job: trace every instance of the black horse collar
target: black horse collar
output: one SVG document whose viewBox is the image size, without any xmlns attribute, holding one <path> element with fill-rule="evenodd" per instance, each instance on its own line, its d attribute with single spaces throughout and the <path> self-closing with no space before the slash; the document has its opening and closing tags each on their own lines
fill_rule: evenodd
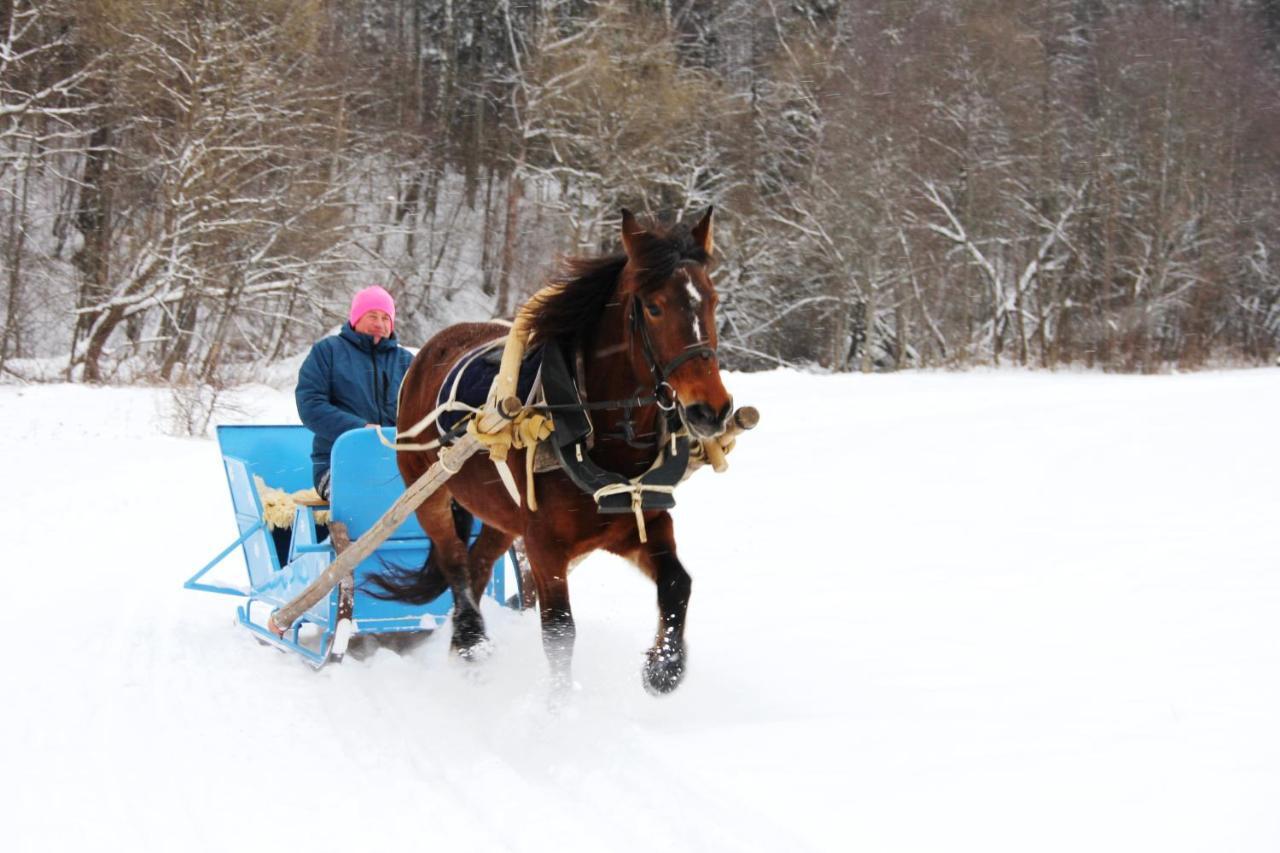
<svg viewBox="0 0 1280 853">
<path fill-rule="evenodd" d="M 592 460 L 587 447 L 587 438 L 592 434 L 593 426 L 576 382 L 568 367 L 560 342 L 549 342 L 544 347 L 542 370 L 543 394 L 556 422 L 551 441 L 558 462 L 574 484 L 594 499 L 600 513 L 630 513 L 638 510 L 668 510 L 675 506 L 673 490 L 687 471 L 690 454 L 689 441 L 676 406 L 663 407 L 669 439 L 659 443 L 654 465 L 640 477 L 631 478 L 604 469 Z"/>
</svg>

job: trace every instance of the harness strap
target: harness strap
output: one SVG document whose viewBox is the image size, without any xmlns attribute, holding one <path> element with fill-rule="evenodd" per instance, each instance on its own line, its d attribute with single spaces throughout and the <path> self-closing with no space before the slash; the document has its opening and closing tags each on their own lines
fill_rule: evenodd
<svg viewBox="0 0 1280 853">
<path fill-rule="evenodd" d="M 557 414 L 556 428 L 551 445 L 562 470 L 579 489 L 592 496 L 601 513 L 636 513 L 642 537 L 646 536 L 642 514 L 644 510 L 664 510 L 674 507 L 674 488 L 681 480 L 689 464 L 690 444 L 676 411 L 668 412 L 662 422 L 667 432 L 649 469 L 638 477 L 630 478 L 602 468 L 591 458 L 585 442 L 592 429 L 585 407 L 577 404 L 579 391 L 571 377 L 561 347 L 550 342 L 544 351 L 543 370 L 543 392 L 548 402 L 564 415 Z"/>
<path fill-rule="evenodd" d="M 501 439 L 489 434 L 497 431 L 481 426 L 475 417 L 464 420 L 470 433 L 484 438 L 500 477 L 516 505 L 520 504 L 518 493 L 505 462 L 508 447 L 526 447 L 526 482 L 530 508 L 536 510 L 533 485 L 533 457 L 537 444 L 551 435 L 552 427 L 546 415 L 557 411 L 556 440 L 551 443 L 562 470 L 581 489 L 591 495 L 601 513 L 634 513 L 641 543 L 648 542 L 643 512 L 647 509 L 669 509 L 674 506 L 674 490 L 687 471 L 690 459 L 690 438 L 682 423 L 678 402 L 666 378 L 686 362 L 696 357 L 719 360 L 715 349 L 703 340 L 692 343 L 664 366 L 658 359 L 635 300 L 630 306 L 633 338 L 638 334 L 654 381 L 654 394 L 619 400 L 585 402 L 580 389 L 567 369 L 558 341 L 546 341 L 541 375 L 544 397 L 540 404 L 526 405 L 524 430 L 506 429 Z M 589 411 L 608 409 L 640 409 L 654 404 L 666 414 L 660 421 L 665 433 L 650 468 L 633 479 L 599 467 L 584 450 L 584 441 L 593 433 Z M 397 451 L 437 449 L 447 437 L 437 420 L 444 412 L 459 411 L 485 416 L 490 406 L 474 407 L 456 399 L 463 374 L 478 357 L 503 346 L 503 363 L 490 391 L 490 404 L 498 388 L 514 387 L 515 373 L 528 333 L 518 320 L 508 336 L 478 346 L 460 359 L 446 399 L 410 428 L 396 433 L 395 441 L 388 441 L 379 429 L 379 440 Z M 434 423 L 441 437 L 428 443 L 402 444 L 401 439 L 414 439 Z M 555 289 L 547 288 L 521 310 L 520 320 L 534 302 Z"/>
<path fill-rule="evenodd" d="M 457 400 L 457 393 L 464 373 L 472 363 L 503 344 L 506 339 L 500 338 L 480 345 L 472 349 L 459 360 L 461 367 L 456 369 L 447 399 L 408 429 L 396 433 L 394 442 L 388 440 L 379 429 L 379 438 L 383 445 L 398 451 L 415 451 L 436 449 L 441 445 L 445 430 L 439 429 L 438 418 L 446 412 L 460 412 L 474 413 L 480 411 L 480 407 L 472 406 Z M 417 438 L 425 429 L 434 424 L 436 425 L 441 437 L 425 443 L 409 444 L 400 443 L 401 438 L 410 439 Z"/>
</svg>

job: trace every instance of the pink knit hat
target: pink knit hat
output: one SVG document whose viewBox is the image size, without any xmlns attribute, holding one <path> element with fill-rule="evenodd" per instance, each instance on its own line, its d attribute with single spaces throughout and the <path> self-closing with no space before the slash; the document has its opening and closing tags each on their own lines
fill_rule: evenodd
<svg viewBox="0 0 1280 853">
<path fill-rule="evenodd" d="M 374 285 L 361 290 L 354 295 L 349 314 L 349 322 L 354 327 L 367 312 L 374 310 L 380 310 L 386 313 L 392 322 L 390 332 L 394 332 L 395 312 L 394 298 L 382 287 Z"/>
</svg>

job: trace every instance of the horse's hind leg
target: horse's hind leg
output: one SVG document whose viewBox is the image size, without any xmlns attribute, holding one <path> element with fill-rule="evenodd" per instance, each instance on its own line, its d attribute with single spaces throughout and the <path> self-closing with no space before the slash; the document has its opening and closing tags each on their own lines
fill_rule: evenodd
<svg viewBox="0 0 1280 853">
<path fill-rule="evenodd" d="M 487 639 L 483 621 L 469 582 L 467 545 L 458 537 L 455 527 L 450 494 L 446 489 L 440 489 L 429 497 L 416 511 L 419 522 L 430 538 L 438 556 L 438 565 L 454 597 L 452 650 L 465 659 L 475 659 Z"/>
<path fill-rule="evenodd" d="M 663 513 L 647 524 L 648 542 L 640 545 L 636 558 L 642 569 L 655 580 L 660 620 L 654 644 L 648 651 L 643 674 L 645 687 L 650 693 L 663 694 L 673 691 L 683 679 L 686 669 L 686 653 L 684 634 L 688 603 L 691 592 L 691 578 L 677 557 L 672 521 L 669 514 Z"/>
<path fill-rule="evenodd" d="M 468 571 L 471 595 L 476 602 L 480 601 L 491 576 L 494 562 L 511 547 L 514 537 L 488 525 L 483 525 L 469 551 L 468 558 Z"/>
<path fill-rule="evenodd" d="M 535 533 L 525 537 L 525 545 L 540 610 L 543 644 L 550 666 L 553 687 L 561 692 L 572 686 L 572 656 L 576 631 L 570 604 L 567 580 L 568 563 L 561 550 Z"/>
</svg>

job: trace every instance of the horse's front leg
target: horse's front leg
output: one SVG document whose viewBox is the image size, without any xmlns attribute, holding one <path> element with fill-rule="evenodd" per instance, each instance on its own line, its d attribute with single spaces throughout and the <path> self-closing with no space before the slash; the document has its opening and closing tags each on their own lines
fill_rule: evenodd
<svg viewBox="0 0 1280 853">
<path fill-rule="evenodd" d="M 568 690 L 572 685 L 572 657 L 576 631 L 571 609 L 567 581 L 569 562 L 561 546 L 557 547 L 555 543 L 545 531 L 528 531 L 525 538 L 525 546 L 540 610 L 543 646 L 549 662 L 553 689 L 560 691 Z"/>
<path fill-rule="evenodd" d="M 647 523 L 647 543 L 640 545 L 638 563 L 656 583 L 659 620 L 654 646 L 648 650 L 643 674 L 646 690 L 655 694 L 669 693 L 677 687 L 685 675 L 687 659 L 684 634 L 688 603 L 691 592 L 691 578 L 677 557 L 673 527 L 670 515 L 664 512 Z"/>
</svg>

